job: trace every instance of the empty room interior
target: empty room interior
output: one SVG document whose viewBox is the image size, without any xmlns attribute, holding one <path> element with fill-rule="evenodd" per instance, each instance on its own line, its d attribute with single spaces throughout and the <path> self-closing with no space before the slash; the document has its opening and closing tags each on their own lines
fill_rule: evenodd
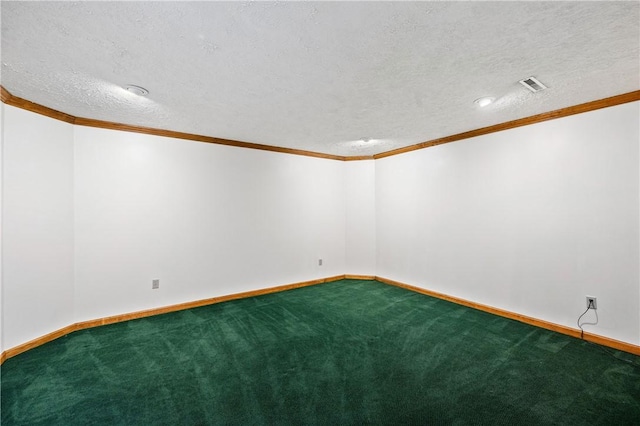
<svg viewBox="0 0 640 426">
<path fill-rule="evenodd" d="M 640 410 L 640 2 L 1 2 L 1 245 L 0 338 L 3 424 L 639 424 Z"/>
</svg>

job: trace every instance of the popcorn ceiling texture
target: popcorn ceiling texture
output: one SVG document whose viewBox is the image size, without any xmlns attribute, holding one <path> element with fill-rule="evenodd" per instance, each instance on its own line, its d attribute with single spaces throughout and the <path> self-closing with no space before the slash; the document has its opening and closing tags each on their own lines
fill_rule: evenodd
<svg viewBox="0 0 640 426">
<path fill-rule="evenodd" d="M 640 3 L 634 2 L 116 2 L 2 2 L 2 85 L 14 95 L 76 116 L 338 155 L 369 155 L 453 134 L 640 89 Z M 535 95 L 519 84 L 518 80 L 534 75 L 550 88 Z M 125 84 L 137 84 L 151 91 L 147 98 L 136 97 L 121 89 Z M 497 102 L 481 110 L 472 102 L 482 96 L 495 96 Z"/>
</svg>

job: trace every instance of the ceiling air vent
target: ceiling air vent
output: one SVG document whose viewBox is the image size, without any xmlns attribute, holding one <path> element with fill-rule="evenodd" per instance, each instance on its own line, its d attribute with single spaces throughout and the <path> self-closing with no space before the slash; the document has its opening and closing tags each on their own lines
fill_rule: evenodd
<svg viewBox="0 0 640 426">
<path fill-rule="evenodd" d="M 547 87 L 534 77 L 529 77 L 529 78 L 522 80 L 519 81 L 521 84 L 531 91 L 535 93 L 543 90 L 547 88 Z"/>
</svg>

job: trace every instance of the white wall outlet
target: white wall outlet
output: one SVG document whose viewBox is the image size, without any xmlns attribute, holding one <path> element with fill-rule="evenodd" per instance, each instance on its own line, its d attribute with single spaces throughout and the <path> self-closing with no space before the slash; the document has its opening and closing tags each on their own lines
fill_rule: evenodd
<svg viewBox="0 0 640 426">
<path fill-rule="evenodd" d="M 592 309 L 596 310 L 597 308 L 597 298 L 595 297 L 590 296 L 586 296 L 586 300 L 587 306 L 588 309 Z"/>
<path fill-rule="evenodd" d="M 152 282 L 152 289 L 159 289 L 160 283 L 159 279 L 153 279 Z"/>
<path fill-rule="evenodd" d="M 319 258 L 321 259 L 318 259 L 318 266 L 322 266 L 323 264 L 323 259 Z"/>
</svg>

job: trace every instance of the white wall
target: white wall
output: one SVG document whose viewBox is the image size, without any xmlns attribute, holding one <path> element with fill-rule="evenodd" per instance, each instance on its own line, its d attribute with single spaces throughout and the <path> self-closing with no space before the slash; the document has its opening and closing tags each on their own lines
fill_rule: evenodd
<svg viewBox="0 0 640 426">
<path fill-rule="evenodd" d="M 375 161 L 354 161 L 345 163 L 346 213 L 346 273 L 357 275 L 375 275 L 376 267 L 375 204 Z"/>
<path fill-rule="evenodd" d="M 2 302 L 3 348 L 10 348 L 73 323 L 73 125 L 4 105 L 2 168 Z"/>
<path fill-rule="evenodd" d="M 4 103 L 0 101 L 0 355 L 4 350 L 4 339 L 3 312 L 2 295 L 4 291 L 2 283 L 3 282 L 2 257 L 2 231 L 3 227 L 2 214 L 2 202 L 3 198 L 2 194 L 3 184 L 2 186 L 3 178 L 3 173 L 4 129 Z"/>
<path fill-rule="evenodd" d="M 343 162 L 244 149 L 71 125 L 3 104 L 2 153 L 2 346 L 4 350 L 78 321 L 283 284 L 342 274 L 378 275 L 572 327 L 588 294 L 598 297 L 600 323 L 589 331 L 635 344 L 640 344 L 639 226 L 639 106 L 637 102 L 374 161 Z M 150 290 L 153 278 L 161 279 L 160 290 Z"/>
<path fill-rule="evenodd" d="M 585 326 L 585 330 L 634 344 L 640 344 L 639 227 L 639 103 L 635 102 L 386 158 L 376 161 L 377 274 L 382 276 L 492 306 L 575 328 L 577 318 L 585 309 L 585 295 L 598 297 L 599 325 Z M 586 320 L 596 319 L 590 313 Z"/>
<path fill-rule="evenodd" d="M 75 133 L 76 267 L 76 286 L 75 301 L 77 321 L 329 276 L 344 274 L 345 264 L 344 166 L 343 162 L 216 145 L 131 133 L 77 126 Z M 160 290 L 151 290 L 151 280 L 160 278 Z M 318 258 L 323 258 L 323 266 L 318 266 Z"/>
<path fill-rule="evenodd" d="M 345 179 L 343 162 L 289 155 L 71 125 L 6 105 L 3 131 L 2 286 L 3 349 L 7 349 L 79 321 L 267 287 L 343 274 L 345 269 Z M 160 290 L 151 290 L 151 279 L 161 279 Z"/>
</svg>

